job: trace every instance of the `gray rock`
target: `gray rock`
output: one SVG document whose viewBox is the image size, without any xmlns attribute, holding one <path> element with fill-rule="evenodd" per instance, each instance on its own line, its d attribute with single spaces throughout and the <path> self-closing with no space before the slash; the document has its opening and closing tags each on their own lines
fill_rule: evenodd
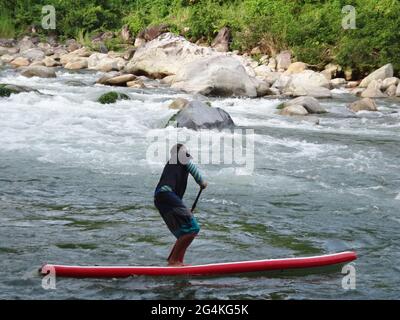
<svg viewBox="0 0 400 320">
<path fill-rule="evenodd" d="M 331 80 L 331 83 L 335 89 L 336 88 L 343 87 L 347 85 L 347 83 L 346 79 L 342 78 L 336 78 Z"/>
<path fill-rule="evenodd" d="M 214 108 L 202 102 L 198 101 L 192 101 L 187 103 L 185 107 L 172 117 L 169 123 L 175 123 L 177 127 L 184 127 L 195 130 L 204 129 L 221 129 L 233 127 L 234 123 L 232 119 L 229 114 L 225 111 L 219 108 Z"/>
<path fill-rule="evenodd" d="M 33 77 L 35 76 L 45 78 L 55 78 L 56 76 L 56 74 L 54 70 L 50 68 L 43 66 L 32 66 L 24 68 L 23 69 L 21 73 L 21 74 L 26 77 Z"/>
<path fill-rule="evenodd" d="M 397 87 L 396 93 L 396 97 L 400 97 L 400 83 Z"/>
<path fill-rule="evenodd" d="M 249 76 L 240 61 L 232 57 L 222 56 L 209 56 L 211 57 L 200 58 L 182 67 L 175 76 L 172 88 L 184 90 L 188 92 L 214 96 L 243 96 L 256 97 L 258 94 L 257 90 L 259 83 L 256 79 Z"/>
<path fill-rule="evenodd" d="M 388 96 L 382 92 L 380 88 L 381 88 L 381 83 L 375 80 L 374 80 L 370 82 L 366 90 L 365 90 L 361 93 L 361 97 L 366 98 L 383 98 Z"/>
<path fill-rule="evenodd" d="M 303 106 L 299 105 L 291 105 L 284 108 L 279 112 L 281 115 L 290 116 L 304 116 L 308 114 L 308 112 Z"/>
<path fill-rule="evenodd" d="M 375 71 L 362 80 L 362 81 L 359 86 L 363 88 L 367 88 L 370 83 L 374 80 L 384 80 L 384 79 L 393 77 L 394 72 L 392 64 L 388 64 Z"/>
<path fill-rule="evenodd" d="M 315 114 L 325 113 L 327 112 L 320 104 L 318 100 L 313 97 L 307 96 L 303 96 L 305 97 L 299 97 L 285 103 L 284 104 L 285 108 L 286 107 L 294 105 L 297 106 L 299 105 L 304 107 L 308 112 L 308 113 Z"/>
<path fill-rule="evenodd" d="M 304 96 L 308 96 L 316 98 L 331 98 L 332 94 L 330 90 L 326 88 L 322 87 L 309 86 L 305 85 L 303 86 L 299 86 L 294 88 L 293 91 L 285 92 L 283 93 L 291 95 L 295 97 Z"/>
<path fill-rule="evenodd" d="M 349 106 L 349 109 L 354 112 L 365 111 L 378 111 L 377 106 L 374 100 L 369 98 L 364 98 L 364 99 L 357 101 L 353 103 Z"/>
<path fill-rule="evenodd" d="M 399 78 L 395 77 L 390 77 L 392 78 L 387 78 L 383 80 L 381 87 L 382 92 L 383 91 L 385 91 L 390 87 L 394 85 L 396 88 L 400 81 L 399 82 Z"/>
<path fill-rule="evenodd" d="M 31 41 L 29 37 L 24 37 L 23 39 L 19 41 L 18 46 L 20 53 L 22 53 L 29 49 L 30 49 L 35 47 L 34 43 Z"/>
<path fill-rule="evenodd" d="M 37 60 L 41 60 L 45 58 L 45 53 L 40 49 L 36 48 L 32 48 L 27 50 L 22 53 L 22 56 L 30 60 L 31 61 Z"/>
<path fill-rule="evenodd" d="M 396 96 L 397 86 L 393 84 L 393 85 L 390 86 L 385 92 L 385 94 L 389 96 L 390 97 L 394 97 Z"/>
</svg>

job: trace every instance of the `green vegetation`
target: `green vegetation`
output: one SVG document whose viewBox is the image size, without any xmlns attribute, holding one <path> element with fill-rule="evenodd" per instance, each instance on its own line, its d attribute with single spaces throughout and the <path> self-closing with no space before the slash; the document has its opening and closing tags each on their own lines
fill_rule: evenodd
<svg viewBox="0 0 400 320">
<path fill-rule="evenodd" d="M 167 24 L 172 32 L 180 33 L 192 41 L 200 40 L 210 43 L 220 29 L 227 25 L 232 31 L 232 39 L 231 48 L 242 52 L 249 51 L 256 46 L 260 47 L 263 53 L 272 55 L 284 49 L 291 49 L 297 61 L 303 61 L 309 64 L 321 66 L 330 62 L 338 63 L 345 68 L 352 68 L 356 74 L 361 75 L 389 62 L 393 63 L 396 70 L 400 70 L 400 1 L 396 0 L 209 0 L 82 0 L 73 1 L 53 0 L 18 0 L 11 6 L 10 1 L 0 0 L 0 4 L 5 10 L 1 13 L 0 36 L 22 35 L 30 25 L 40 26 L 42 16 L 41 9 L 43 5 L 54 5 L 57 13 L 57 29 L 53 31 L 41 30 L 37 27 L 40 33 L 56 32 L 62 38 L 79 38 L 84 42 L 88 42 L 92 34 L 106 30 L 117 31 L 126 23 L 134 35 L 146 27 L 163 23 Z M 342 12 L 342 8 L 347 5 L 354 5 L 357 11 L 355 30 L 343 30 L 342 19 L 346 16 Z M 118 47 L 118 40 L 109 40 L 109 46 Z"/>
<path fill-rule="evenodd" d="M 129 96 L 123 93 L 122 93 L 111 91 L 100 96 L 97 101 L 102 104 L 109 104 L 114 103 L 118 100 L 130 100 Z"/>
</svg>

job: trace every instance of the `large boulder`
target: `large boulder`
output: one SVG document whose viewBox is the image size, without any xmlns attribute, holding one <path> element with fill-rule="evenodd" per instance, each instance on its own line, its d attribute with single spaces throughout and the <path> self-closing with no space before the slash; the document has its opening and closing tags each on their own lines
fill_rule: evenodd
<svg viewBox="0 0 400 320">
<path fill-rule="evenodd" d="M 369 98 L 364 98 L 364 99 L 357 101 L 353 103 L 349 106 L 349 109 L 354 112 L 365 111 L 378 111 L 377 106 L 374 100 Z"/>
<path fill-rule="evenodd" d="M 400 97 L 400 83 L 397 87 L 396 94 L 397 97 Z"/>
<path fill-rule="evenodd" d="M 374 80 L 372 81 L 371 81 L 366 89 L 361 93 L 361 97 L 366 98 L 383 98 L 388 96 L 382 92 L 381 89 L 382 82 L 380 81 Z"/>
<path fill-rule="evenodd" d="M 174 75 L 181 69 L 184 64 L 191 62 L 199 58 L 216 54 L 214 49 L 204 47 L 200 47 L 188 41 L 183 37 L 175 35 L 171 33 L 166 33 L 138 48 L 134 55 L 125 68 L 126 72 L 130 73 L 147 75 L 153 78 L 162 78 L 169 75 Z"/>
<path fill-rule="evenodd" d="M 33 76 L 44 78 L 55 78 L 56 76 L 54 69 L 43 66 L 30 66 L 28 67 L 27 67 L 22 70 L 21 75 L 25 76 L 26 77 L 35 77 Z"/>
<path fill-rule="evenodd" d="M 231 36 L 230 31 L 231 30 L 227 27 L 225 27 L 221 29 L 216 37 L 213 41 L 211 45 L 217 51 L 221 52 L 225 52 L 229 51 L 229 44 Z"/>
<path fill-rule="evenodd" d="M 284 107 L 293 106 L 300 106 L 304 107 L 307 111 L 308 113 L 315 114 L 320 114 L 328 112 L 322 107 L 317 99 L 313 97 L 305 96 L 303 97 L 299 97 L 284 103 L 283 105 Z"/>
<path fill-rule="evenodd" d="M 384 79 L 393 77 L 394 72 L 392 64 L 388 64 L 375 71 L 362 80 L 362 81 L 359 86 L 363 88 L 367 88 L 370 83 L 374 80 L 384 80 Z"/>
<path fill-rule="evenodd" d="M 396 88 L 400 81 L 399 81 L 400 79 L 396 77 L 390 77 L 392 78 L 388 78 L 384 79 L 381 85 L 381 90 L 383 91 L 385 91 L 390 87 L 394 85 Z"/>
<path fill-rule="evenodd" d="M 215 108 L 208 105 L 202 102 L 198 101 L 188 101 L 184 107 L 174 116 L 170 119 L 169 124 L 174 124 L 178 127 L 183 127 L 195 130 L 204 129 L 221 129 L 233 127 L 234 123 L 232 119 L 229 114 L 225 111 L 219 108 Z"/>
<path fill-rule="evenodd" d="M 277 88 L 281 91 L 286 95 L 293 96 L 309 96 L 317 98 L 328 98 L 333 97 L 329 89 L 331 85 L 329 80 L 326 79 L 322 74 L 315 72 L 311 70 L 306 70 L 303 72 L 290 75 L 283 75 L 274 83 L 273 87 Z"/>
<path fill-rule="evenodd" d="M 321 74 L 317 72 L 315 72 L 311 70 L 305 70 L 304 72 L 298 73 L 292 75 L 292 79 L 291 84 L 296 87 L 297 86 L 304 86 L 304 85 L 312 87 L 319 87 L 330 88 L 331 85 L 329 80 L 328 80 Z"/>
<path fill-rule="evenodd" d="M 261 83 L 258 79 L 250 77 L 241 63 L 236 59 L 232 57 L 222 56 L 212 56 L 210 57 L 200 58 L 181 67 L 174 77 L 172 87 L 176 89 L 180 89 L 188 92 L 206 95 L 221 96 L 245 96 L 254 97 L 258 96 L 257 89 Z"/>
</svg>

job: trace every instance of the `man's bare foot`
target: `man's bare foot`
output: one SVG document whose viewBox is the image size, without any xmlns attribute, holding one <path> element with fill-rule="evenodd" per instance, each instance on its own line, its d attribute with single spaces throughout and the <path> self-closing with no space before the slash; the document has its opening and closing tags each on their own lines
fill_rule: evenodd
<svg viewBox="0 0 400 320">
<path fill-rule="evenodd" d="M 169 261 L 168 264 L 169 267 L 180 267 L 185 265 L 181 262 L 177 261 Z"/>
</svg>

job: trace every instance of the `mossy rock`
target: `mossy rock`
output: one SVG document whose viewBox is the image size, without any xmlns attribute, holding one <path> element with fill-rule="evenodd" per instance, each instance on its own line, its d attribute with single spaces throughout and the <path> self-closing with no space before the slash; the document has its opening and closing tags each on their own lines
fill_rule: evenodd
<svg viewBox="0 0 400 320">
<path fill-rule="evenodd" d="M 5 84 L 0 84 L 0 97 L 8 97 L 12 94 L 14 94 L 19 93 L 19 92 L 10 88 L 7 88 Z"/>
<path fill-rule="evenodd" d="M 123 93 L 121 93 L 112 91 L 107 93 L 106 93 L 99 97 L 97 101 L 102 104 L 109 104 L 114 103 L 118 100 L 130 100 L 129 96 Z"/>
<path fill-rule="evenodd" d="M 278 105 L 276 109 L 281 110 L 285 108 L 285 104 L 283 103 L 282 103 Z"/>
</svg>

